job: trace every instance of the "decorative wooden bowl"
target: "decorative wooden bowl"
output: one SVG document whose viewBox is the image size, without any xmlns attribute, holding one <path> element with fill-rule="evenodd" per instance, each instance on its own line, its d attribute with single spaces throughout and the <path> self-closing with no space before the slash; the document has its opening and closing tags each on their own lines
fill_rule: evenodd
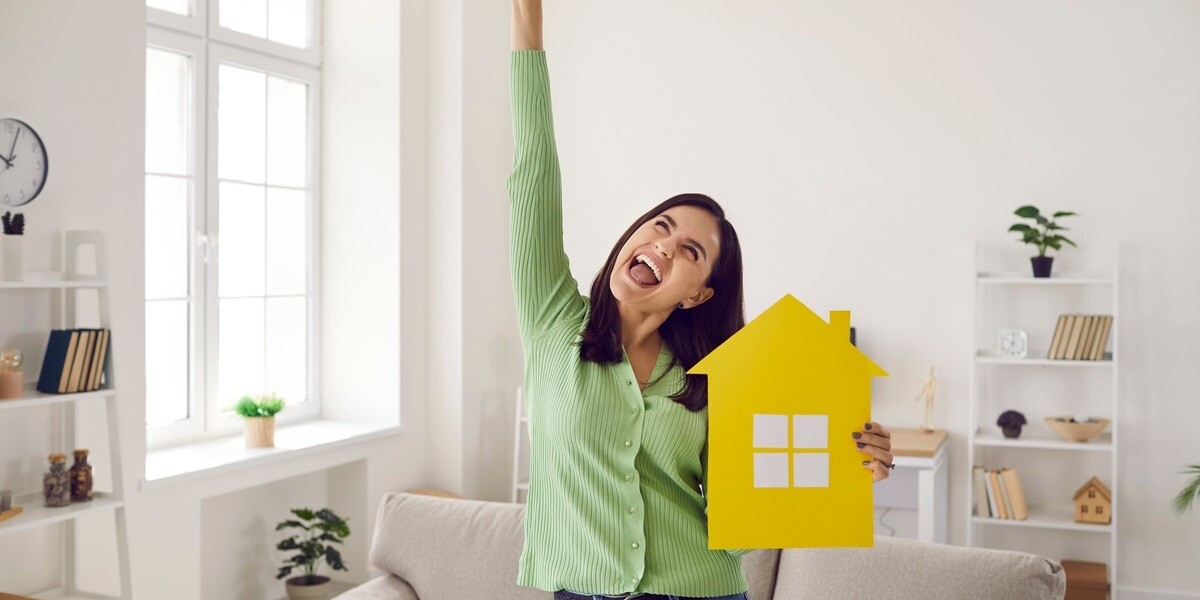
<svg viewBox="0 0 1200 600">
<path fill-rule="evenodd" d="M 1110 424 L 1110 419 L 1094 418 L 1085 423 L 1071 421 L 1071 417 L 1046 417 L 1045 422 L 1051 429 L 1068 441 L 1077 442 L 1086 442 L 1098 435 Z"/>
</svg>

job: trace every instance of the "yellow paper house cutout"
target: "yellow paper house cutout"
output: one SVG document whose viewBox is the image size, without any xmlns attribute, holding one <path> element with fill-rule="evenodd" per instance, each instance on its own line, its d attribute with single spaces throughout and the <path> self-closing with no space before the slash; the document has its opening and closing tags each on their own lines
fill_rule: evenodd
<svg viewBox="0 0 1200 600">
<path fill-rule="evenodd" d="M 850 311 L 831 311 L 828 324 L 789 293 L 694 366 L 688 374 L 708 374 L 709 431 L 707 508 L 710 549 L 837 547 L 869 547 L 873 545 L 873 496 L 871 472 L 861 465 L 867 459 L 850 435 L 870 420 L 870 378 L 888 374 L 849 342 Z"/>
</svg>

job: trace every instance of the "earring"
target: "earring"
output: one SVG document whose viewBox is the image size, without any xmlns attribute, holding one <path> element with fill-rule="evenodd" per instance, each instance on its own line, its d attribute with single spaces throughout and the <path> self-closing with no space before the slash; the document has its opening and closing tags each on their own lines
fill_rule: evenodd
<svg viewBox="0 0 1200 600">
<path fill-rule="evenodd" d="M 684 304 L 682 302 L 678 304 L 678 308 L 682 309 L 684 308 Z"/>
</svg>

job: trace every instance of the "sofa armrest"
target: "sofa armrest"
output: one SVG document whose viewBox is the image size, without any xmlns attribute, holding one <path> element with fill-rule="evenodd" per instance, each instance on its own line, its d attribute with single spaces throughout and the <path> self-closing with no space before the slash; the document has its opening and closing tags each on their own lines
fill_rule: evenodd
<svg viewBox="0 0 1200 600">
<path fill-rule="evenodd" d="M 405 581 L 393 575 L 388 575 L 370 581 L 354 588 L 340 595 L 336 596 L 335 600 L 419 600 L 418 596 Z"/>
<path fill-rule="evenodd" d="M 976 600 L 1008 600 L 1015 598 L 1034 600 L 1061 600 L 1065 595 L 1066 579 L 1060 563 L 1033 554 L 953 546 L 876 536 L 874 548 L 787 549 L 781 552 L 775 591 L 775 598 L 803 599 L 884 598 L 891 600 L 954 600 L 965 598 Z"/>
</svg>

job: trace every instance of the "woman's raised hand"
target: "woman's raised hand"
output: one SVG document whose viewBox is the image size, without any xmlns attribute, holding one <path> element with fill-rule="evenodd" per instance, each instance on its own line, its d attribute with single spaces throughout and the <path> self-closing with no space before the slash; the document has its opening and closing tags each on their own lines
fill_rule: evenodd
<svg viewBox="0 0 1200 600">
<path fill-rule="evenodd" d="M 891 451 L 891 438 L 890 431 L 880 424 L 873 422 L 865 423 L 863 431 L 851 433 L 852 437 L 860 451 L 867 455 L 868 460 L 863 461 L 864 468 L 872 469 L 873 482 L 877 482 L 887 479 L 894 464 L 894 457 Z"/>
<path fill-rule="evenodd" d="M 541 0 L 512 0 L 512 50 L 542 50 L 542 19 Z"/>
</svg>

